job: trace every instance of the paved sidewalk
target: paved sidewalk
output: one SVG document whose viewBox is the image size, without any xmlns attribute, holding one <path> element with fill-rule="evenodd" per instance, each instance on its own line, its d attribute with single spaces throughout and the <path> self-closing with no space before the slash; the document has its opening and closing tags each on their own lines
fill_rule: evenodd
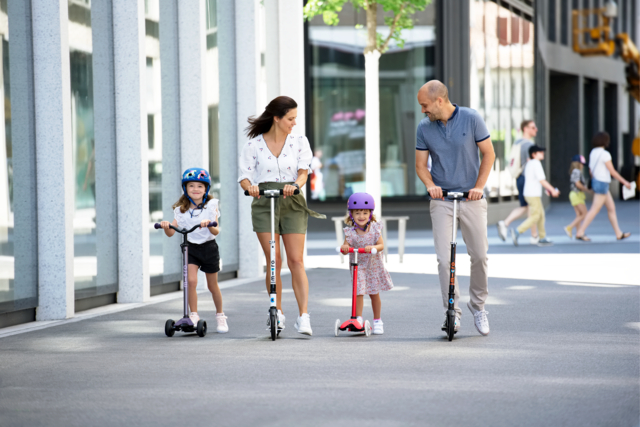
<svg viewBox="0 0 640 427">
<path fill-rule="evenodd" d="M 173 426 L 177 425 L 292 426 L 440 426 L 444 425 L 543 426 L 637 426 L 640 412 L 640 323 L 638 286 L 591 286 L 535 280 L 492 279 L 488 306 L 491 334 L 484 338 L 477 333 L 467 309 L 463 307 L 462 329 L 450 343 L 439 329 L 443 316 L 436 275 L 392 273 L 396 289 L 383 295 L 384 336 L 332 336 L 335 318 L 347 319 L 350 309 L 350 285 L 347 271 L 334 269 L 309 270 L 313 338 L 295 333 L 295 304 L 289 276 L 285 276 L 284 306 L 288 325 L 277 343 L 268 339 L 265 325 L 268 301 L 262 280 L 243 284 L 222 290 L 231 332 L 222 336 L 212 331 L 204 338 L 179 334 L 169 339 L 162 333 L 165 319 L 180 316 L 181 300 L 177 299 L 0 339 L 0 426 Z M 214 311 L 209 292 L 202 292 L 200 313 L 213 329 Z M 461 276 L 462 296 L 467 295 L 468 277 Z M 371 319 L 370 305 L 365 305 L 365 317 Z"/>
</svg>

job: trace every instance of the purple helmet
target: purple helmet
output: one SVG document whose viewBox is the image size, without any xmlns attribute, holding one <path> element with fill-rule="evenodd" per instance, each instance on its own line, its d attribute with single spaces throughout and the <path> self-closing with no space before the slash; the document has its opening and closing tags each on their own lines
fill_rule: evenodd
<svg viewBox="0 0 640 427">
<path fill-rule="evenodd" d="M 375 203 L 374 199 L 371 195 L 367 193 L 362 192 L 360 193 L 355 193 L 350 196 L 348 200 L 348 209 L 351 210 L 360 209 L 364 209 L 375 210 Z"/>
</svg>

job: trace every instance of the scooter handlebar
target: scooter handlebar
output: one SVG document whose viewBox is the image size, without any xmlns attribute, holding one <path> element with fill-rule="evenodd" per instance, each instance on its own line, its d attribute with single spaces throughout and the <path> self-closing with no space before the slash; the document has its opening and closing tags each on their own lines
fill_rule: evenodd
<svg viewBox="0 0 640 427">
<path fill-rule="evenodd" d="M 259 190 L 259 194 L 260 196 L 264 196 L 265 194 L 265 190 Z M 245 190 L 244 194 L 246 195 L 244 196 L 250 196 L 250 194 L 248 190 Z M 293 194 L 296 195 L 300 193 L 300 190 L 296 189 Z M 283 195 L 283 189 L 280 189 L 279 192 L 280 195 Z M 273 191 L 271 190 L 266 190 L 269 191 Z"/>
<path fill-rule="evenodd" d="M 447 197 L 449 192 L 450 191 L 444 190 L 442 190 L 443 197 Z M 463 198 L 468 198 L 469 194 L 469 192 L 463 192 Z"/>
<path fill-rule="evenodd" d="M 170 224 L 169 227 L 174 230 L 182 234 L 188 234 L 194 231 L 199 228 L 200 228 L 200 225 L 196 225 L 191 229 L 190 230 L 180 229 Z M 207 227 L 215 227 L 219 224 L 215 221 L 208 223 Z M 160 229 L 162 228 L 160 223 L 155 223 L 154 226 L 155 229 Z"/>
<path fill-rule="evenodd" d="M 366 248 L 358 248 L 357 251 L 359 253 L 367 253 L 365 249 Z M 371 250 L 371 254 L 377 254 L 377 252 L 378 252 L 376 248 L 372 248 Z M 354 253 L 355 249 L 353 248 L 349 248 L 348 253 Z M 337 247 L 336 250 L 337 252 L 342 253 L 341 248 L 342 247 Z"/>
</svg>

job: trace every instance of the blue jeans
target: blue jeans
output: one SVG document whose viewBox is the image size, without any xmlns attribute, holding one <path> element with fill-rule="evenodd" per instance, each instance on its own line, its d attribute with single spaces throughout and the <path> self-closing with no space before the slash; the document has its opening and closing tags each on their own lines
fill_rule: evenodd
<svg viewBox="0 0 640 427">
<path fill-rule="evenodd" d="M 609 191 L 609 187 L 610 183 L 606 182 L 599 181 L 595 179 L 592 178 L 591 182 L 593 191 L 597 194 L 599 194 L 606 195 Z"/>
<path fill-rule="evenodd" d="M 525 199 L 523 194 L 524 190 L 525 179 L 524 174 L 521 174 L 516 180 L 517 187 L 518 191 L 518 197 L 520 202 L 520 206 L 524 207 L 529 205 Z"/>
</svg>

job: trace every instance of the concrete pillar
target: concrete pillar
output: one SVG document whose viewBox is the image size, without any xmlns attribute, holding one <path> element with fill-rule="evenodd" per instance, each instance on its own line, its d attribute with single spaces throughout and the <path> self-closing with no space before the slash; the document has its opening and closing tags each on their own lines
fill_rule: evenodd
<svg viewBox="0 0 640 427">
<path fill-rule="evenodd" d="M 95 150 L 96 200 L 96 233 L 97 287 L 118 283 L 118 245 L 117 206 L 113 201 L 117 200 L 116 181 L 117 183 L 115 98 L 113 26 L 112 0 L 93 0 L 91 7 L 93 55 L 93 83 L 94 101 L 94 115 L 97 119 L 94 123 Z"/>
<path fill-rule="evenodd" d="M 160 9 L 159 30 L 161 66 L 162 118 L 162 186 L 163 220 L 173 221 L 173 213 L 172 204 L 177 201 L 182 193 L 180 186 L 181 176 L 180 127 L 180 85 L 178 35 L 178 7 L 176 2 L 170 1 L 160 1 L 159 5 Z M 163 247 L 164 275 L 176 275 L 179 281 L 181 277 L 180 236 L 172 238 L 163 238 Z"/>
<path fill-rule="evenodd" d="M 37 199 L 36 136 L 34 80 L 34 58 L 33 53 L 31 0 L 8 2 L 8 14 L 11 25 L 11 47 L 9 51 L 11 103 L 13 167 L 14 182 L 20 183 L 21 191 L 14 192 L 14 212 L 21 212 L 14 216 L 14 268 L 21 273 L 14 278 L 14 301 L 32 300 L 28 307 L 37 307 L 38 275 L 38 209 L 33 208 Z"/>
<path fill-rule="evenodd" d="M 51 320 L 72 317 L 74 313 L 73 234 L 74 196 L 71 131 L 70 82 L 70 69 L 68 39 L 68 4 L 66 0 L 32 0 L 32 6 L 34 87 L 37 185 L 37 209 L 39 222 L 31 225 L 38 226 L 38 284 L 39 306 L 37 310 L 37 320 Z"/>
<path fill-rule="evenodd" d="M 145 48 L 145 17 L 143 0 L 134 1 L 113 1 L 114 58 L 116 105 L 117 175 L 117 191 L 119 283 L 118 302 L 123 303 L 146 301 L 150 295 L 149 266 L 149 215 L 148 211 L 149 195 L 148 170 L 148 142 L 146 112 L 146 96 L 145 73 L 146 69 Z"/>
<path fill-rule="evenodd" d="M 239 151 L 247 140 L 244 129 L 247 125 L 246 118 L 262 113 L 266 101 L 259 96 L 259 83 L 261 62 L 258 41 L 261 36 L 259 32 L 259 14 L 260 2 L 256 0 L 237 0 L 235 4 L 235 50 L 236 86 L 236 112 L 237 118 L 235 135 L 231 141 L 237 141 Z M 250 213 L 251 198 L 240 194 L 241 188 L 237 185 L 238 200 L 239 277 L 255 277 L 263 274 L 262 265 L 263 254 L 252 227 Z M 238 177 L 237 155 L 235 160 L 236 170 L 234 176 Z M 223 74 L 221 68 L 221 87 Z M 224 58 L 221 51 L 221 58 Z"/>
<path fill-rule="evenodd" d="M 221 233 L 217 239 L 221 250 L 224 271 L 230 271 L 239 269 L 239 252 L 240 202 L 245 202 L 245 195 L 240 193 L 240 188 L 237 182 L 238 172 L 238 156 L 241 145 L 245 139 L 237 140 L 239 124 L 236 106 L 237 98 L 235 17 L 235 2 L 220 1 L 217 6 L 218 20 L 217 37 L 220 61 L 218 65 L 219 69 L 219 140 L 223 142 L 219 144 L 220 189 L 221 211 Z M 255 235 L 251 241 L 256 240 Z M 245 211 L 242 216 L 247 216 Z"/>
</svg>

